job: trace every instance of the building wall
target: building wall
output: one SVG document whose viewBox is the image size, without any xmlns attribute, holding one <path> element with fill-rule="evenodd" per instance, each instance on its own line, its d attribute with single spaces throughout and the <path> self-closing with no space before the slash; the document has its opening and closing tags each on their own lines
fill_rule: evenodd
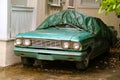
<svg viewBox="0 0 120 80">
<path fill-rule="evenodd" d="M 29 1 L 29 5 L 27 4 L 27 0 L 5 0 L 1 2 L 0 3 L 0 7 L 1 11 L 0 18 L 1 16 L 0 21 L 0 25 L 1 23 L 0 30 L 0 50 L 1 48 L 0 53 L 0 67 L 3 67 L 15 64 L 20 62 L 20 57 L 19 57 L 15 55 L 13 50 L 14 48 L 14 41 L 13 37 L 11 40 L 11 32 L 10 32 L 12 28 L 11 27 L 11 16 L 12 12 L 11 14 L 12 7 L 11 7 L 12 5 L 27 6 L 31 7 L 32 6 L 33 8 L 34 4 L 34 1 L 32 0 Z M 20 10 L 19 12 L 21 13 Z"/>
<path fill-rule="evenodd" d="M 27 0 L 11 0 L 11 2 L 13 5 L 26 6 L 27 6 Z"/>
<path fill-rule="evenodd" d="M 20 61 L 20 57 L 19 57 L 15 55 L 13 50 L 14 48 L 14 40 L 10 40 L 6 42 L 6 46 L 7 44 L 6 49 L 6 57 L 5 55 L 6 59 L 5 66 L 10 66 L 8 65 L 19 63 Z"/>
<path fill-rule="evenodd" d="M 10 34 L 10 22 L 11 12 L 10 14 L 11 10 L 11 0 L 1 0 L 0 5 L 0 11 L 1 9 L 0 16 L 0 25 L 1 23 L 0 28 L 0 67 L 3 67 L 14 64 L 15 63 L 18 61 L 20 62 L 19 58 L 16 57 L 13 53 L 13 40 L 11 44 L 11 40 L 9 44 Z"/>
<path fill-rule="evenodd" d="M 40 23 L 44 21 L 47 16 L 48 18 L 48 16 L 60 11 L 65 8 L 59 7 L 50 7 L 48 4 L 48 0 L 38 0 L 37 11 L 37 26 L 41 24 Z"/>
<path fill-rule="evenodd" d="M 0 56 L 0 67 L 4 67 L 7 66 L 20 62 L 20 57 L 15 56 L 13 50 L 14 44 L 13 46 L 14 42 L 15 41 L 11 40 L 9 41 L 0 41 L 0 50 L 1 48 L 0 53 L 1 53 Z"/>
<path fill-rule="evenodd" d="M 38 26 L 46 17 L 46 12 L 45 14 L 46 10 L 45 2 L 47 1 L 44 0 L 38 0 L 37 4 L 38 2 L 37 7 L 37 23 L 36 21 L 37 25 Z"/>
<path fill-rule="evenodd" d="M 27 3 L 29 7 L 34 7 L 35 5 L 35 0 L 27 0 L 30 2 L 28 3 Z"/>
<path fill-rule="evenodd" d="M 7 0 L 2 1 L 4 2 L 0 2 L 0 11 L 1 9 L 0 16 L 0 40 L 6 40 L 7 39 L 7 35 L 8 31 L 7 33 L 8 23 L 8 16 L 7 18 L 8 14 L 8 9 Z"/>
<path fill-rule="evenodd" d="M 5 60 L 6 52 L 6 42 L 4 41 L 0 41 L 0 50 L 1 48 L 0 53 L 1 53 L 0 56 L 0 66 L 4 67 L 5 66 L 6 58 Z"/>
</svg>

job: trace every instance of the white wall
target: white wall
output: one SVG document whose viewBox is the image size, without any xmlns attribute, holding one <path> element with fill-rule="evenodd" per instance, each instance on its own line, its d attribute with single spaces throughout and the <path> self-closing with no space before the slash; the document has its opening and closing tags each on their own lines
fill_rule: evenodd
<svg viewBox="0 0 120 80">
<path fill-rule="evenodd" d="M 0 0 L 0 12 L 1 10 L 0 15 L 0 40 L 7 40 L 7 29 L 8 23 L 7 25 L 8 21 L 8 2 L 7 4 L 8 0 Z"/>
<path fill-rule="evenodd" d="M 35 0 L 11 0 L 12 5 L 25 6 L 34 7 L 35 5 Z"/>
<path fill-rule="evenodd" d="M 12 5 L 18 5 L 23 6 L 27 6 L 27 0 L 11 0 Z"/>
<path fill-rule="evenodd" d="M 35 0 L 27 0 L 27 6 L 31 7 L 35 7 L 36 6 L 35 2 L 37 1 Z"/>
<path fill-rule="evenodd" d="M 4 67 L 6 64 L 6 57 L 5 59 L 6 55 L 6 43 L 4 41 L 0 41 L 0 50 L 1 48 L 0 53 L 0 67 Z"/>
<path fill-rule="evenodd" d="M 14 64 L 18 62 L 20 62 L 19 58 L 13 54 L 13 48 L 14 44 L 13 46 L 14 41 L 8 41 L 10 38 L 10 24 L 11 20 L 10 22 L 11 16 L 11 12 L 10 14 L 11 10 L 11 0 L 0 0 L 0 67 L 3 67 Z"/>
<path fill-rule="evenodd" d="M 20 57 L 15 55 L 13 50 L 14 46 L 13 43 L 14 45 L 14 40 L 9 40 L 11 41 L 7 41 L 6 44 L 6 50 L 5 61 L 5 65 L 2 67 L 12 65 L 20 62 Z"/>
</svg>

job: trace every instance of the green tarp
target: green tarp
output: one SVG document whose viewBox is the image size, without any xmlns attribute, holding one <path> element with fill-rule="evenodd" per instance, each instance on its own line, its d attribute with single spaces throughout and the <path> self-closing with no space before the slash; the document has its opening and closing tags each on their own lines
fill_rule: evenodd
<svg viewBox="0 0 120 80">
<path fill-rule="evenodd" d="M 116 37 L 113 33 L 104 22 L 100 19 L 95 17 L 89 16 L 87 16 L 77 11 L 73 10 L 65 10 L 60 12 L 59 12 L 50 16 L 46 19 L 45 20 L 37 29 L 37 30 L 45 28 L 52 26 L 64 24 L 68 24 L 76 26 L 79 28 L 81 28 L 90 33 L 94 35 L 98 38 L 103 38 L 107 39 L 112 45 L 115 41 L 116 39 Z"/>
</svg>

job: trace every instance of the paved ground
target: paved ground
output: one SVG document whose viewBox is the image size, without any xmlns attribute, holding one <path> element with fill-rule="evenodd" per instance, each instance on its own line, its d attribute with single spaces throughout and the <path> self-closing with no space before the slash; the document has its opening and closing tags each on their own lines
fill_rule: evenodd
<svg viewBox="0 0 120 80">
<path fill-rule="evenodd" d="M 94 60 L 92 60 L 88 69 L 89 70 L 87 70 L 83 72 L 79 71 L 76 69 L 75 68 L 73 63 L 64 62 L 64 63 L 55 62 L 50 64 L 45 68 L 44 69 L 39 67 L 39 66 L 30 67 L 28 68 L 29 67 L 24 67 L 20 64 L 14 65 L 15 66 L 11 66 L 4 68 L 0 68 L 0 80 L 120 80 L 120 58 L 119 60 L 120 55 L 119 52 L 114 53 L 113 51 L 110 55 L 103 55 L 99 57 Z"/>
</svg>

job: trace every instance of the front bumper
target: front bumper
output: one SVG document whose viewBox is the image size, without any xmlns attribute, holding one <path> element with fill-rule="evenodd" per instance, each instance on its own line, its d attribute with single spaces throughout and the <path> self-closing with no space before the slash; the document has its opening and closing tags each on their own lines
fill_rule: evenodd
<svg viewBox="0 0 120 80">
<path fill-rule="evenodd" d="M 55 60 L 59 60 L 74 61 L 82 61 L 85 57 L 87 53 L 86 52 L 82 52 L 68 51 L 55 50 L 41 49 L 26 48 L 20 47 L 15 47 L 14 49 L 14 53 L 18 56 L 29 57 L 41 60 L 51 60 L 51 61 Z"/>
</svg>

